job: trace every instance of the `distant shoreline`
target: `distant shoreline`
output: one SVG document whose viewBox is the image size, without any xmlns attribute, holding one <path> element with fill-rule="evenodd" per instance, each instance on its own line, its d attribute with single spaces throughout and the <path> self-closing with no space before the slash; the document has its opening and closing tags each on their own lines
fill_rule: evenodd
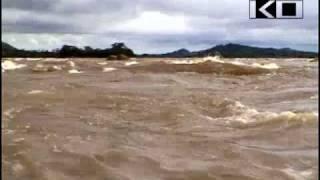
<svg viewBox="0 0 320 180">
<path fill-rule="evenodd" d="M 150 58 L 199 58 L 209 56 L 213 56 L 217 55 L 226 58 L 317 58 L 319 53 L 315 52 L 300 51 L 288 48 L 283 48 L 279 49 L 273 48 L 266 48 L 256 47 L 230 43 L 225 45 L 218 45 L 208 49 L 197 51 L 190 51 L 186 49 L 180 49 L 176 51 L 171 52 L 162 54 L 136 54 L 133 50 L 129 48 L 123 43 L 115 43 L 111 45 L 111 48 L 101 49 L 94 49 L 88 46 L 81 48 L 75 46 L 65 45 L 60 49 L 57 49 L 53 51 L 44 51 L 24 50 L 18 49 L 5 42 L 2 42 L 2 58 L 16 57 L 17 58 L 107 58 L 114 59 L 113 55 L 114 56 L 125 56 L 129 57 Z"/>
</svg>

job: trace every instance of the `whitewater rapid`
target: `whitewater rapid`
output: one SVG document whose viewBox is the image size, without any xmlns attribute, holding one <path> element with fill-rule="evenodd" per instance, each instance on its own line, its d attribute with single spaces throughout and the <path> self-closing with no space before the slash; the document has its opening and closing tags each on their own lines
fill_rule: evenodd
<svg viewBox="0 0 320 180">
<path fill-rule="evenodd" d="M 63 59 L 45 58 L 41 59 L 19 58 L 7 58 L 2 60 L 2 148 L 2 178 L 7 179 L 30 179 L 34 180 L 53 179 L 65 180 L 92 179 L 145 179 L 149 180 L 176 179 L 233 179 L 237 180 L 272 179 L 301 180 L 318 179 L 318 63 L 308 59 L 259 59 L 206 57 L 207 58 L 162 59 L 135 58 L 129 61 L 107 61 L 103 59 L 81 59 L 75 58 Z"/>
</svg>

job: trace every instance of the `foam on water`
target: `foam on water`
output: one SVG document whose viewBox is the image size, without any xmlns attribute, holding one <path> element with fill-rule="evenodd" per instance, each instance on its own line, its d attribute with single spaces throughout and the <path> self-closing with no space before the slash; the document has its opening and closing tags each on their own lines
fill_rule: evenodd
<svg viewBox="0 0 320 180">
<path fill-rule="evenodd" d="M 65 58 L 63 59 L 51 58 L 47 58 L 43 61 L 46 62 L 64 62 L 70 60 Z"/>
<path fill-rule="evenodd" d="M 124 62 L 123 65 L 128 67 L 131 66 L 128 70 L 136 72 L 143 72 L 166 73 L 191 72 L 206 74 L 213 73 L 218 74 L 243 75 L 272 74 L 276 70 L 280 68 L 277 64 L 273 63 L 267 64 L 260 64 L 256 63 L 252 64 L 248 64 L 241 59 L 237 60 L 232 60 L 228 59 L 224 60 L 219 57 L 215 56 L 216 57 L 194 58 L 177 60 L 170 60 L 150 61 L 150 62 L 140 66 L 135 66 L 133 65 L 140 64 L 138 61 L 132 61 Z M 115 68 L 111 67 L 104 67 L 103 72 L 108 72 L 116 70 Z M 100 65 L 105 65 L 110 63 L 104 62 L 96 62 Z M 70 67 L 75 67 L 75 63 L 69 62 Z"/>
<path fill-rule="evenodd" d="M 48 65 L 40 64 L 36 64 L 32 69 L 33 72 L 48 72 L 59 71 L 63 69 L 61 66 L 55 65 Z"/>
<path fill-rule="evenodd" d="M 217 120 L 222 120 L 227 122 L 228 123 L 239 122 L 243 124 L 257 124 L 271 122 L 302 122 L 300 123 L 316 122 L 318 118 L 318 113 L 314 112 L 305 112 L 297 113 L 289 111 L 282 112 L 278 113 L 272 112 L 260 112 L 257 110 L 244 105 L 241 102 L 237 101 L 233 101 L 226 99 L 224 103 L 224 109 L 229 112 L 230 115 L 222 118 L 217 118 Z"/>
<path fill-rule="evenodd" d="M 83 72 L 76 69 L 72 69 L 67 72 L 70 74 L 79 74 L 83 73 Z"/>
<path fill-rule="evenodd" d="M 28 65 L 22 64 L 18 64 L 12 61 L 7 60 L 1 63 L 2 67 L 2 69 L 6 71 L 7 70 L 11 70 L 20 69 L 25 67 Z"/>
<path fill-rule="evenodd" d="M 31 90 L 33 91 L 29 91 L 28 94 L 39 94 L 45 92 L 41 90 Z"/>
<path fill-rule="evenodd" d="M 55 70 L 62 70 L 62 67 L 60 66 L 55 65 L 51 67 Z"/>
<path fill-rule="evenodd" d="M 83 73 L 83 72 L 76 69 L 76 64 L 72 61 L 67 61 L 67 64 L 72 68 L 67 72 L 70 74 L 78 74 Z"/>
<path fill-rule="evenodd" d="M 5 99 L 2 125 L 5 173 L 4 177 L 8 179 L 80 179 L 74 174 L 79 171 L 84 179 L 151 179 L 155 177 L 164 177 L 168 179 L 255 179 L 317 179 L 317 174 L 317 119 L 318 115 L 316 101 L 309 98 L 317 94 L 315 69 L 311 69 L 310 76 L 299 76 L 300 65 L 279 60 L 273 60 L 285 68 L 281 74 L 267 68 L 261 68 L 267 60 L 255 59 L 244 60 L 222 59 L 205 61 L 199 58 L 194 60 L 183 59 L 183 64 L 172 64 L 164 60 L 137 61 L 139 65 L 125 67 L 124 63 L 132 61 L 106 61 L 105 67 L 96 64 L 105 60 L 80 59 L 71 59 L 61 63 L 53 63 L 20 61 L 15 63 L 29 65 L 30 69 L 18 70 L 12 75 L 5 76 L 3 95 Z M 44 74 L 32 73 L 31 67 L 42 64 L 39 68 Z M 83 71 L 83 75 L 72 75 L 67 72 L 72 69 L 76 72 Z M 76 67 L 72 68 L 67 64 L 71 60 L 75 63 Z M 53 72 L 55 65 L 63 71 Z M 256 67 L 252 66 L 253 61 L 261 64 Z M 302 68 L 302 74 L 310 73 Z M 122 172 L 126 172 L 124 176 L 116 176 Z"/>
<path fill-rule="evenodd" d="M 166 62 L 170 64 L 185 65 L 194 65 L 208 63 L 216 63 L 221 65 L 226 66 L 232 65 L 236 67 L 233 68 L 239 67 L 239 69 L 248 68 L 259 70 L 276 70 L 280 68 L 279 65 L 275 64 L 276 63 L 262 64 L 256 63 L 250 64 L 246 64 L 243 62 L 238 61 L 240 60 L 230 61 L 223 61 L 220 57 L 216 56 L 212 57 L 209 56 L 201 59 L 183 60 L 173 60 Z"/>
<path fill-rule="evenodd" d="M 236 61 L 231 61 L 233 62 L 229 62 L 232 64 L 241 66 L 245 66 L 247 64 L 242 63 L 244 62 Z"/>
<path fill-rule="evenodd" d="M 4 115 L 5 120 L 8 119 L 13 119 L 16 115 L 17 114 L 19 113 L 24 109 L 20 108 L 11 108 L 9 109 L 8 109 L 3 112 L 3 117 Z"/>
<path fill-rule="evenodd" d="M 284 172 L 291 177 L 292 177 L 297 180 L 306 179 L 310 178 L 312 176 L 313 172 L 311 170 L 299 171 L 295 170 L 292 168 L 288 168 L 281 170 Z"/>
<path fill-rule="evenodd" d="M 72 61 L 68 61 L 69 66 L 73 68 L 76 66 L 74 62 Z"/>
<path fill-rule="evenodd" d="M 24 60 L 26 59 L 23 58 L 13 58 L 13 61 L 18 61 L 16 62 Z"/>
<path fill-rule="evenodd" d="M 221 58 L 214 56 L 216 57 L 206 57 L 201 59 L 201 58 L 192 59 L 178 60 L 171 60 L 167 62 L 170 64 L 197 64 L 207 62 L 207 61 L 221 63 L 226 63 L 223 61 L 219 59 Z"/>
<path fill-rule="evenodd" d="M 221 60 L 222 59 L 218 56 L 216 56 L 212 57 L 211 56 L 203 58 L 203 61 L 208 61 L 221 63 L 225 63 L 225 61 Z"/>
<path fill-rule="evenodd" d="M 27 61 L 39 61 L 43 59 L 40 58 L 26 58 Z"/>
<path fill-rule="evenodd" d="M 196 64 L 204 62 L 202 59 L 194 59 L 192 60 L 171 60 L 167 63 L 172 64 Z"/>
<path fill-rule="evenodd" d="M 266 69 L 279 69 L 279 66 L 277 64 L 273 63 L 265 64 L 253 63 L 252 66 L 255 67 Z"/>
<path fill-rule="evenodd" d="M 138 64 L 140 64 L 136 61 L 130 61 L 132 62 L 127 62 L 126 61 L 125 66 L 130 66 Z"/>
<path fill-rule="evenodd" d="M 315 59 L 309 59 L 308 62 L 313 63 L 317 63 L 318 61 L 319 63 L 318 58 L 313 58 Z"/>
<path fill-rule="evenodd" d="M 111 72 L 117 70 L 116 68 L 110 67 L 105 67 L 107 68 L 103 68 L 103 72 Z"/>
<path fill-rule="evenodd" d="M 318 99 L 318 95 L 317 94 L 315 95 L 310 97 L 311 100 L 317 100 Z"/>
<path fill-rule="evenodd" d="M 107 65 L 109 63 L 105 62 L 100 62 L 96 64 L 100 65 Z"/>
</svg>

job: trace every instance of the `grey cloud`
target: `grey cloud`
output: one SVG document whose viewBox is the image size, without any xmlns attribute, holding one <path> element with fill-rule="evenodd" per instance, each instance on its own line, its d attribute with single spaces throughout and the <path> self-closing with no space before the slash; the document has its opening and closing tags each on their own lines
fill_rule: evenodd
<svg viewBox="0 0 320 180">
<path fill-rule="evenodd" d="M 54 6 L 55 2 L 56 1 L 48 0 L 3 0 L 1 1 L 2 9 L 13 9 L 31 11 L 41 11 L 45 12 L 46 11 L 50 11 L 53 6 Z"/>
<path fill-rule="evenodd" d="M 132 45 L 142 52 L 145 47 L 145 52 L 162 51 L 183 47 L 195 49 L 222 43 L 234 42 L 265 46 L 285 46 L 304 47 L 315 50 L 318 46 L 318 0 L 305 0 L 305 19 L 301 20 L 290 20 L 286 21 L 280 20 L 248 20 L 248 0 L 226 0 L 222 1 L 208 0 L 135 0 L 30 0 L 2 0 L 2 32 L 9 39 L 12 37 L 12 33 L 20 33 L 17 37 L 21 37 L 25 34 L 42 42 L 44 46 L 52 47 L 52 44 L 46 45 L 46 41 L 42 40 L 39 34 L 47 34 L 52 37 L 58 38 L 60 43 L 68 42 L 65 37 L 56 34 L 72 34 L 76 36 L 82 37 L 83 43 L 90 45 L 103 47 L 111 43 L 113 43 L 108 41 L 124 41 Z M 173 32 L 165 35 L 155 32 L 148 34 L 133 32 L 129 29 L 122 32 L 115 31 L 115 27 L 138 17 L 142 13 L 149 11 L 157 11 L 169 16 L 183 16 L 186 20 L 186 24 L 192 31 L 180 33 Z M 75 38 L 75 41 L 82 38 Z M 160 46 L 166 46 L 161 49 Z"/>
<path fill-rule="evenodd" d="M 64 24 L 54 23 L 46 22 L 42 22 L 30 20 L 26 20 L 21 21 L 16 24 L 17 23 L 8 23 L 2 24 L 2 32 L 6 32 L 25 33 L 38 33 L 51 32 L 53 28 L 54 30 L 55 28 L 55 33 L 65 33 L 72 32 L 72 30 L 75 34 L 77 32 L 73 29 L 77 29 L 76 28 L 69 25 L 67 26 Z"/>
</svg>

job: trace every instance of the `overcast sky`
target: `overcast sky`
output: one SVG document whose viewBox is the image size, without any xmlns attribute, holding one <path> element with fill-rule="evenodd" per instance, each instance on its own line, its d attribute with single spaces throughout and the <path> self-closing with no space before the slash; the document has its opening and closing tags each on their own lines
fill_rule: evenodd
<svg viewBox="0 0 320 180">
<path fill-rule="evenodd" d="M 184 48 L 191 50 L 198 50 L 208 48 L 218 44 L 223 44 L 231 42 L 264 47 L 289 47 L 304 50 L 318 51 L 318 6 L 319 0 L 304 0 L 304 20 L 249 20 L 249 13 L 248 0 L 2 0 L 2 40 L 19 48 L 30 49 L 51 49 L 58 48 L 65 44 L 80 46 L 88 45 L 97 48 L 108 48 L 111 43 L 120 41 L 125 43 L 137 53 L 159 53 Z"/>
</svg>

